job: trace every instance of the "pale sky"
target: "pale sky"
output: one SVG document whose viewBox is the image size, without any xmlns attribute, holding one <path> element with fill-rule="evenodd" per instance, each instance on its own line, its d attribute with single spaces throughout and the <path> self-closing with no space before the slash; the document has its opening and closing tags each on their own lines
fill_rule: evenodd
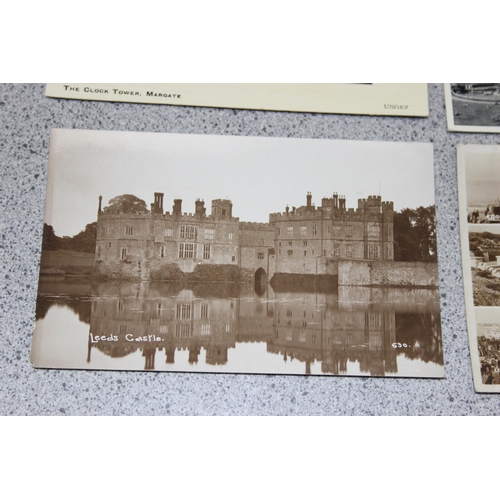
<svg viewBox="0 0 500 500">
<path fill-rule="evenodd" d="M 103 196 L 103 208 L 113 196 L 132 194 L 144 200 L 149 208 L 156 192 L 164 192 L 164 210 L 171 212 L 174 198 L 183 199 L 182 212 L 193 213 L 196 198 L 204 199 L 208 216 L 211 211 L 211 199 L 228 198 L 233 202 L 233 215 L 242 221 L 269 222 L 269 213 L 285 211 L 286 205 L 299 207 L 306 204 L 306 193 L 311 191 L 313 203 L 320 207 L 322 197 L 331 197 L 334 192 L 346 196 L 346 208 L 357 208 L 357 199 L 380 194 L 383 201 L 393 201 L 396 210 L 434 204 L 434 176 L 432 144 L 361 141 L 340 141 L 329 139 L 303 139 L 100 131 L 53 129 L 51 135 L 45 222 L 54 226 L 57 236 L 72 236 L 84 229 L 85 225 L 96 220 L 99 194 Z"/>
<path fill-rule="evenodd" d="M 466 167 L 466 177 L 467 181 L 500 181 L 500 147 L 496 145 L 467 145 L 463 150 L 464 160 Z"/>
</svg>

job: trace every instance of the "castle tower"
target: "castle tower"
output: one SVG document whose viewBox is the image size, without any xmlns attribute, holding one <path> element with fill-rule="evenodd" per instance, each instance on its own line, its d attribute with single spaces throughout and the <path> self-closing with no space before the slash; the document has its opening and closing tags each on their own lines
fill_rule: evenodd
<svg viewBox="0 0 500 500">
<path fill-rule="evenodd" d="M 366 202 L 366 206 L 368 211 L 371 213 L 381 213 L 382 211 L 382 205 L 381 196 L 369 196 Z"/>
<path fill-rule="evenodd" d="M 195 202 L 195 214 L 198 216 L 205 216 L 206 214 L 206 209 L 204 206 L 204 201 L 199 199 L 198 198 Z"/>
<path fill-rule="evenodd" d="M 212 200 L 212 217 L 220 219 L 232 219 L 232 202 L 229 200 L 224 200 L 218 199 L 216 200 Z"/>
</svg>

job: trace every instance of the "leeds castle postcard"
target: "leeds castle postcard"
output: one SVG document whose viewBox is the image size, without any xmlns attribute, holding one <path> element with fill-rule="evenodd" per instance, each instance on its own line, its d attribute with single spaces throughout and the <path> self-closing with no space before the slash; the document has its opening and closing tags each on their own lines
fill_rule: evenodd
<svg viewBox="0 0 500 500">
<path fill-rule="evenodd" d="M 444 377 L 439 298 L 434 190 L 433 148 L 431 144 L 73 130 L 55 129 L 51 134 L 46 205 L 36 317 L 31 359 L 34 367 L 47 368 L 402 377 Z"/>
</svg>

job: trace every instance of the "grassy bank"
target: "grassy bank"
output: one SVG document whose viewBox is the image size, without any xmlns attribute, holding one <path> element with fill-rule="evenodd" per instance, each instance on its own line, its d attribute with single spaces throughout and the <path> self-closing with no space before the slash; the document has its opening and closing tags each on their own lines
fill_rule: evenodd
<svg viewBox="0 0 500 500">
<path fill-rule="evenodd" d="M 94 262 L 94 253 L 79 252 L 67 250 L 62 250 L 50 251 L 44 250 L 41 256 L 41 275 L 82 276 L 90 276 Z"/>
</svg>

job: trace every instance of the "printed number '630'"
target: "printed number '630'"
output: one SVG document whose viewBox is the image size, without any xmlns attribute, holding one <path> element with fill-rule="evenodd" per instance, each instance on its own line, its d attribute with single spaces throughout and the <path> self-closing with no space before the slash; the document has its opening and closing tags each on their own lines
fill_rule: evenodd
<svg viewBox="0 0 500 500">
<path fill-rule="evenodd" d="M 408 344 L 404 343 L 392 343 L 392 347 L 395 348 L 404 348 L 411 347 Z"/>
</svg>

